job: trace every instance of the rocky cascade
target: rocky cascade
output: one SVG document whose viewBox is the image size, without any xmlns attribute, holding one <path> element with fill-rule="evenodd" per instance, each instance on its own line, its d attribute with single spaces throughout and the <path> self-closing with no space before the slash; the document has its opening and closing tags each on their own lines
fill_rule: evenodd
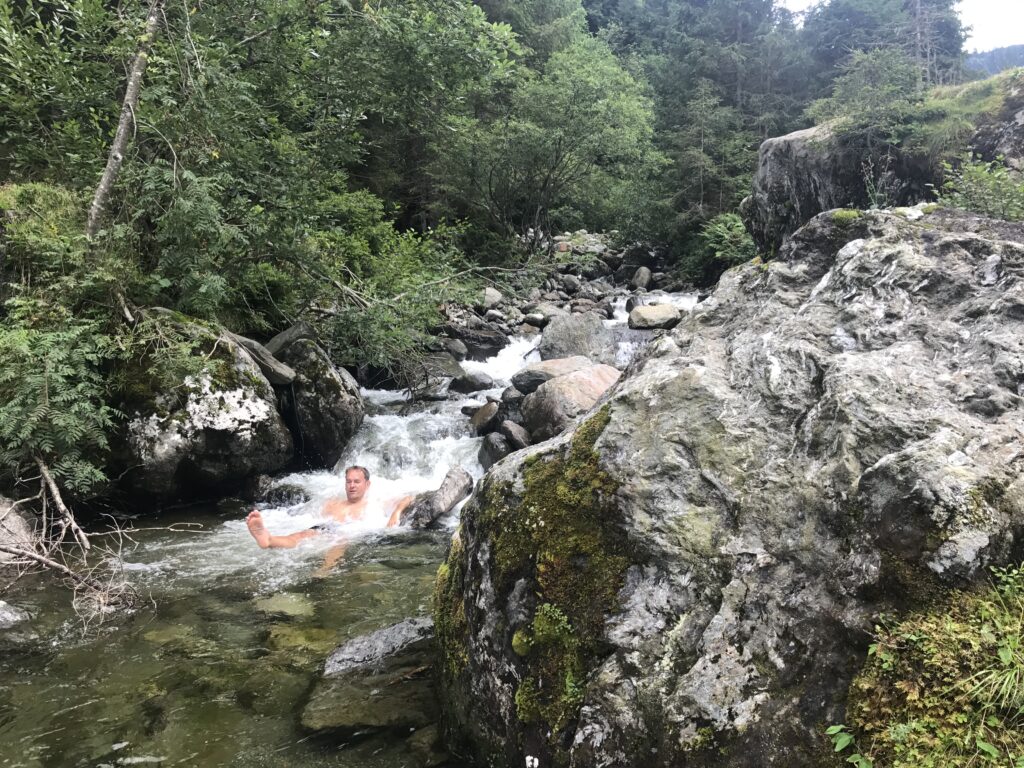
<svg viewBox="0 0 1024 768">
<path fill-rule="evenodd" d="M 1024 228 L 963 214 L 913 211 L 818 216 L 793 236 L 772 263 L 745 265 L 727 272 L 714 294 L 649 346 L 576 429 L 499 461 L 479 484 L 436 582 L 435 617 L 450 743 L 482 764 L 598 767 L 818 765 L 830 751 L 823 726 L 843 721 L 846 690 L 865 653 L 878 614 L 912 608 L 932 592 L 983 577 L 987 566 L 1024 556 L 1024 419 Z"/>
</svg>

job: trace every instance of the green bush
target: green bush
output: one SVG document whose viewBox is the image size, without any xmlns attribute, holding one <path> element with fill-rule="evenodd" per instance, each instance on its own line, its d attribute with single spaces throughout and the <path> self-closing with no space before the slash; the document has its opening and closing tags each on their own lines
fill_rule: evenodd
<svg viewBox="0 0 1024 768">
<path fill-rule="evenodd" d="M 879 629 L 877 641 L 870 649 L 868 663 L 852 685 L 848 713 L 852 729 L 842 746 L 853 745 L 876 766 L 898 768 L 964 768 L 975 765 L 1024 766 L 1024 566 L 995 571 L 995 585 L 978 593 L 958 593 L 940 610 L 914 615 L 897 624 Z"/>
<path fill-rule="evenodd" d="M 956 167 L 947 163 L 945 167 L 948 179 L 940 195 L 940 204 L 1010 221 L 1024 221 L 1024 181 L 1019 174 L 1007 168 L 1002 158 L 990 163 L 978 161 L 967 154 Z"/>
</svg>

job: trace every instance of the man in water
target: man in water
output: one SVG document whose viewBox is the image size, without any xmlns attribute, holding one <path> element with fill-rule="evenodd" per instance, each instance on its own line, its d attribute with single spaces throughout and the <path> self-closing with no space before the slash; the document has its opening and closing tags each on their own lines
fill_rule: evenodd
<svg viewBox="0 0 1024 768">
<path fill-rule="evenodd" d="M 345 470 L 345 481 L 346 499 L 332 498 L 325 503 L 323 513 L 329 520 L 326 524 L 284 535 L 273 535 L 266 528 L 261 514 L 257 509 L 253 509 L 245 520 L 251 534 L 261 548 L 293 548 L 306 539 L 328 532 L 345 523 L 362 520 L 368 509 L 370 501 L 365 497 L 370 486 L 369 472 L 365 467 L 351 466 Z M 399 524 L 402 512 L 414 498 L 407 496 L 393 501 L 394 506 L 386 527 L 395 527 Z"/>
</svg>

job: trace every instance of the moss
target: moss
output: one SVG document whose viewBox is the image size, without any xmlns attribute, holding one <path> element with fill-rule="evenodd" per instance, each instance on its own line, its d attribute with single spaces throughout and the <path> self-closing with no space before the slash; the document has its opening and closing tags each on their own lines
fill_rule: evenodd
<svg viewBox="0 0 1024 768">
<path fill-rule="evenodd" d="M 925 205 L 921 209 L 923 214 L 928 215 L 940 210 L 941 206 L 937 204 L 933 203 Z"/>
<path fill-rule="evenodd" d="M 863 213 L 859 210 L 853 209 L 842 209 L 834 212 L 832 216 L 834 224 L 842 227 L 846 227 L 858 221 L 863 217 Z"/>
<path fill-rule="evenodd" d="M 464 575 L 463 552 L 460 538 L 458 534 L 454 537 L 446 562 L 442 563 L 437 572 L 433 594 L 433 612 L 435 623 L 435 630 L 442 656 L 442 673 L 451 681 L 456 679 L 465 668 L 468 662 L 467 642 L 468 638 L 468 627 L 462 595 L 462 583 Z"/>
<path fill-rule="evenodd" d="M 533 638 L 530 632 L 525 629 L 521 628 L 514 633 L 512 640 L 512 647 L 514 652 L 519 656 L 524 657 L 529 655 L 533 647 Z"/>
<path fill-rule="evenodd" d="M 611 419 L 608 406 L 578 427 L 568 448 L 557 454 L 540 456 L 524 462 L 524 492 L 518 503 L 508 504 L 509 488 L 493 485 L 485 489 L 478 521 L 481 533 L 493 543 L 493 577 L 498 594 L 507 594 L 520 578 L 532 581 L 539 605 L 531 625 L 513 636 L 513 649 L 522 657 L 525 670 L 515 696 L 520 721 L 537 726 L 548 738 L 556 763 L 564 761 L 563 736 L 569 732 L 581 706 L 586 674 L 597 658 L 605 617 L 617 607 L 617 598 L 628 562 L 622 542 L 611 526 L 618 483 L 599 466 L 599 457 L 593 447 Z"/>
<path fill-rule="evenodd" d="M 847 719 L 853 728 L 860 751 L 873 759 L 875 764 L 900 768 L 939 766 L 952 768 L 980 764 L 1014 765 L 1024 754 L 1022 707 L 1024 703 L 1024 568 L 997 572 L 997 585 L 980 591 L 953 593 L 932 609 L 912 614 L 897 624 L 877 628 L 877 642 L 871 647 L 865 667 L 851 684 Z"/>
</svg>

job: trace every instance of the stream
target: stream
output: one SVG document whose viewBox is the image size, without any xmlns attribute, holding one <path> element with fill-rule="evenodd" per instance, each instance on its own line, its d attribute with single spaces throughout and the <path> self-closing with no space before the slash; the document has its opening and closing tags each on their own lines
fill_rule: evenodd
<svg viewBox="0 0 1024 768">
<path fill-rule="evenodd" d="M 141 512 L 121 550 L 124 569 L 144 599 L 132 614 L 113 617 L 101 626 L 85 627 L 71 608 L 67 594 L 42 575 L 27 576 L 1 597 L 33 615 L 32 622 L 0 634 L 0 767 L 55 768 L 146 765 L 400 768 L 419 764 L 406 740 L 380 736 L 346 745 L 306 734 L 297 719 L 325 657 L 340 643 L 409 617 L 429 615 L 432 583 L 458 517 L 438 531 L 386 530 L 386 511 L 349 526 L 346 556 L 327 573 L 318 573 L 332 540 L 321 536 L 293 550 L 260 550 L 242 522 L 249 506 L 234 498 L 217 503 L 154 515 Z M 383 499 L 436 488 L 451 465 L 460 463 L 477 479 L 484 473 L 477 459 L 481 438 L 472 438 L 462 407 L 500 394 L 514 373 L 536 358 L 537 339 L 517 339 L 487 362 L 463 362 L 465 370 L 487 373 L 495 380 L 495 390 L 409 408 L 400 392 L 364 391 L 369 413 L 342 461 L 369 468 L 372 497 Z M 324 471 L 279 477 L 275 483 L 300 487 L 310 499 L 285 506 L 261 508 L 269 530 L 278 534 L 315 525 L 325 499 L 344 495 L 344 477 Z M 641 341 L 625 329 L 624 298 L 608 325 L 622 328 L 619 355 L 625 363 Z M 687 310 L 696 301 L 679 295 L 672 302 Z"/>
</svg>

